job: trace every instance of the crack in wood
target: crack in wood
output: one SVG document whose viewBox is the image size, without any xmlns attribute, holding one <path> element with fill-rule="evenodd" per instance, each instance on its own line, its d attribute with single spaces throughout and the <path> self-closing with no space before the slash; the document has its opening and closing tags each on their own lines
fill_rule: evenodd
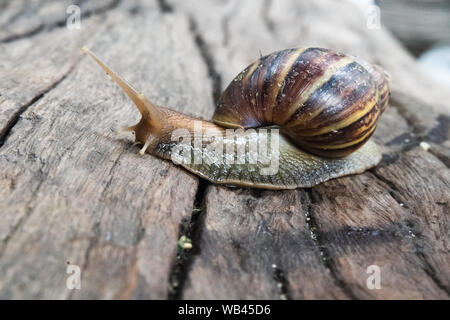
<svg viewBox="0 0 450 320">
<path fill-rule="evenodd" d="M 48 93 L 52 90 L 56 88 L 62 81 L 66 79 L 68 75 L 72 72 L 76 65 L 78 61 L 72 65 L 66 73 L 62 75 L 59 79 L 54 82 L 40 93 L 34 97 L 27 103 L 23 105 L 14 113 L 0 133 L 0 149 L 4 145 L 6 141 L 12 130 L 17 123 L 20 119 L 21 115 L 41 99 Z"/>
<path fill-rule="evenodd" d="M 401 154 L 409 151 L 419 146 L 420 142 L 414 133 L 410 132 L 406 132 L 395 137 L 384 145 L 387 146 L 396 146 L 400 145 L 399 150 L 392 152 L 382 154 L 382 159 L 380 163 L 379 163 L 377 167 L 380 168 L 386 167 L 396 162 L 400 158 Z"/>
<path fill-rule="evenodd" d="M 353 292 L 341 275 L 334 262 L 324 242 L 323 235 L 319 228 L 314 216 L 314 206 L 316 202 L 313 192 L 311 188 L 307 188 L 303 189 L 300 189 L 300 193 L 302 205 L 304 209 L 305 213 L 306 224 L 310 232 L 311 237 L 314 243 L 317 247 L 321 256 L 321 259 L 325 268 L 329 271 L 332 278 L 338 287 L 340 287 L 344 294 L 348 296 L 349 298 L 354 300 L 358 298 Z"/>
<path fill-rule="evenodd" d="M 58 79 L 47 87 L 43 89 L 40 93 L 35 96 L 27 103 L 21 106 L 13 115 L 8 121 L 4 128 L 0 132 L 0 148 L 4 145 L 6 141 L 12 130 L 17 123 L 20 119 L 21 115 L 41 99 L 48 93 L 54 89 L 58 87 L 58 85 L 64 81 L 75 68 L 78 63 L 80 62 L 81 58 L 78 58 L 70 67 L 66 73 L 65 73 Z M 117 7 L 121 0 L 115 0 L 111 5 L 95 10 L 90 11 L 90 14 L 85 14 L 85 17 L 88 17 L 92 15 L 104 13 Z"/>
<path fill-rule="evenodd" d="M 275 281 L 280 293 L 280 299 L 283 300 L 290 300 L 292 299 L 290 293 L 289 285 L 284 273 L 283 269 L 279 266 L 274 264 L 272 265 L 273 273 L 273 277 L 274 281 Z"/>
<path fill-rule="evenodd" d="M 205 197 L 206 189 L 209 184 L 206 180 L 200 178 L 194 201 L 193 209 L 191 215 L 182 220 L 179 226 L 178 240 L 185 236 L 185 239 L 189 239 L 192 246 L 191 248 L 182 248 L 178 242 L 177 245 L 177 253 L 173 260 L 172 266 L 169 273 L 168 294 L 168 300 L 177 300 L 182 298 L 185 285 L 193 260 L 194 256 L 200 253 L 201 236 L 204 223 L 205 209 Z"/>
<path fill-rule="evenodd" d="M 201 34 L 198 29 L 196 21 L 193 17 L 189 17 L 190 30 L 194 36 L 194 39 L 198 49 L 206 65 L 209 77 L 210 77 L 213 85 L 213 90 L 212 94 L 214 103 L 217 103 L 221 95 L 222 87 L 222 77 L 216 69 L 213 56 L 210 52 L 208 46 L 205 42 Z"/>
<path fill-rule="evenodd" d="M 163 14 L 168 13 L 172 13 L 174 10 L 173 6 L 165 0 L 157 0 L 158 5 L 160 10 Z"/>
<path fill-rule="evenodd" d="M 20 36 L 20 38 L 25 38 L 30 37 L 38 33 L 44 29 L 45 28 L 45 24 L 40 24 L 39 26 L 34 29 L 30 30 L 29 31 L 19 35 L 13 35 L 2 40 L 0 40 L 0 43 L 5 43 L 10 42 L 16 40 L 15 37 Z M 29 8 L 33 9 L 32 6 L 27 6 L 22 10 L 21 10 L 8 19 L 8 21 L 3 24 L 2 27 L 5 27 L 12 24 L 18 19 L 23 16 L 29 13 Z M 76 1 L 72 4 L 75 5 L 79 6 L 83 3 L 87 0 L 78 0 L 80 1 Z"/>
<path fill-rule="evenodd" d="M 35 28 L 23 33 L 19 34 L 14 34 L 1 40 L 0 43 L 4 43 L 5 44 L 18 40 L 28 38 L 30 38 L 38 34 L 44 30 L 45 29 L 45 25 L 43 23 Z"/>
<path fill-rule="evenodd" d="M 124 152 L 129 150 L 130 148 L 130 146 L 125 146 L 120 152 L 116 159 L 114 160 L 113 164 L 110 169 L 108 174 L 109 178 L 109 179 L 105 185 L 105 186 L 101 194 L 101 198 L 104 198 L 111 184 L 114 177 L 113 173 L 120 162 L 119 161 Z M 131 147 L 133 146 L 132 144 Z"/>
<path fill-rule="evenodd" d="M 41 24 L 35 28 L 23 33 L 15 34 L 11 35 L 0 40 L 0 43 L 5 43 L 5 44 L 19 40 L 32 37 L 44 31 L 51 32 L 52 30 L 66 26 L 67 20 L 63 19 L 50 24 Z M 98 8 L 84 12 L 81 16 L 84 19 L 88 18 L 92 16 L 99 15 L 103 14 L 116 8 L 122 0 L 113 0 L 111 3 L 103 7 Z"/>
<path fill-rule="evenodd" d="M 449 139 L 448 135 L 450 130 L 450 117 L 446 115 L 439 115 L 437 118 L 438 125 L 434 127 L 428 132 L 427 137 L 430 141 L 439 144 L 444 142 Z"/>
<path fill-rule="evenodd" d="M 390 105 L 394 107 L 398 112 L 398 113 L 406 122 L 412 129 L 413 134 L 418 138 L 431 141 L 435 143 L 440 144 L 444 142 L 449 138 L 448 134 L 450 126 L 450 117 L 442 114 L 438 116 L 436 120 L 439 124 L 437 126 L 432 128 L 427 132 L 427 127 L 421 124 L 421 120 L 415 113 L 411 112 L 410 108 L 401 100 L 401 96 L 397 98 L 394 93 L 391 97 Z M 426 104 L 425 103 L 421 103 L 425 108 Z M 429 106 L 425 109 L 431 109 Z"/>
<path fill-rule="evenodd" d="M 388 146 L 394 144 L 405 135 L 409 135 L 409 142 L 397 152 L 390 154 L 383 154 L 383 158 L 380 164 L 381 168 L 387 166 L 396 162 L 400 156 L 401 153 L 407 152 L 419 146 L 422 141 L 427 141 L 435 143 L 441 148 L 448 150 L 442 143 L 449 139 L 450 123 L 450 117 L 442 114 L 436 118 L 438 125 L 428 130 L 425 126 L 420 124 L 421 120 L 413 113 L 409 109 L 401 100 L 393 95 L 390 104 L 397 110 L 400 117 L 404 119 L 408 125 L 412 129 L 412 133 L 407 133 L 395 138 L 386 144 Z M 428 151 L 447 167 L 450 167 L 450 157 L 441 152 L 436 151 L 432 148 Z"/>
<path fill-rule="evenodd" d="M 450 125 L 450 117 L 445 115 L 439 115 L 436 120 L 438 121 L 438 125 L 433 128 L 427 133 L 426 138 L 432 142 L 438 144 L 438 148 L 444 148 L 442 144 L 449 139 Z M 447 155 L 450 154 L 450 151 L 446 153 L 440 150 L 435 150 L 437 149 L 433 147 L 428 151 L 432 154 L 439 160 L 448 168 L 450 168 L 450 156 Z M 449 150 L 447 148 L 443 150 Z"/>
<path fill-rule="evenodd" d="M 5 144 L 14 127 L 18 122 L 21 118 L 22 114 L 28 110 L 40 100 L 48 93 L 59 86 L 71 73 L 75 68 L 77 64 L 80 60 L 78 59 L 61 77 L 46 88 L 40 93 L 34 97 L 27 103 L 20 107 L 13 115 L 9 120 L 6 125 L 0 133 L 0 148 Z M 32 215 L 33 211 L 29 204 L 27 207 L 27 211 L 24 217 L 21 218 L 8 235 L 2 242 L 2 248 L 0 252 L 0 257 L 2 256 L 9 242 L 13 237 L 16 232 L 29 218 Z M 33 193 L 28 203 L 31 204 L 35 200 L 38 191 L 44 181 L 44 178 L 39 178 L 37 187 Z M 39 171 L 42 177 L 46 175 L 42 173 L 42 168 L 40 168 Z"/>
<path fill-rule="evenodd" d="M 404 145 L 397 151 L 390 153 L 384 153 L 382 156 L 382 161 L 378 164 L 377 168 L 383 168 L 391 165 L 397 162 L 401 155 L 416 148 L 420 146 L 421 141 L 428 140 L 416 136 L 411 133 L 405 133 L 393 139 L 393 140 L 400 139 L 404 137 L 408 137 L 408 142 L 404 143 Z M 447 156 L 431 147 L 428 151 L 431 154 L 440 162 L 448 168 L 450 168 L 450 157 Z M 389 142 L 385 145 L 387 146 L 397 144 Z M 436 146 L 443 147 L 442 145 L 438 145 Z"/>
</svg>

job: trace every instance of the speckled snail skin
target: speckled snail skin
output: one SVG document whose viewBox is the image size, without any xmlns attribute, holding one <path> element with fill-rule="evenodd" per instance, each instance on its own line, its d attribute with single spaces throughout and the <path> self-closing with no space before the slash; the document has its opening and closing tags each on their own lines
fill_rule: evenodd
<svg viewBox="0 0 450 320">
<path fill-rule="evenodd" d="M 277 174 L 263 175 L 260 171 L 261 164 L 229 164 L 225 162 L 208 164 L 180 163 L 184 168 L 214 183 L 269 189 L 291 189 L 301 187 L 309 187 L 333 178 L 362 172 L 378 164 L 381 159 L 381 154 L 377 145 L 369 139 L 375 130 L 378 119 L 387 106 L 389 97 L 389 77 L 381 68 L 351 56 L 320 48 L 299 48 L 282 50 L 260 58 L 238 74 L 221 95 L 211 122 L 198 119 L 153 104 L 118 76 L 88 49 L 83 48 L 112 78 L 134 102 L 142 116 L 139 123 L 123 130 L 135 132 L 136 142 L 143 145 L 141 153 L 147 152 L 165 159 L 171 159 L 171 151 L 174 145 L 171 135 L 174 130 L 182 128 L 194 133 L 200 121 L 201 132 L 216 131 L 223 134 L 223 143 L 244 143 L 238 139 L 226 142 L 225 129 L 230 128 L 248 130 L 252 128 L 279 128 L 279 165 Z M 250 144 L 254 143 L 252 135 L 248 135 Z"/>
</svg>

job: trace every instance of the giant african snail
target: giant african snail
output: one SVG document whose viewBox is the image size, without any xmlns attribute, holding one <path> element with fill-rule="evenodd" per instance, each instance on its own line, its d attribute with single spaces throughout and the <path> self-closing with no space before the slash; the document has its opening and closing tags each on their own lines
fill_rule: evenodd
<svg viewBox="0 0 450 320">
<path fill-rule="evenodd" d="M 282 50 L 260 58 L 239 73 L 222 94 L 211 122 L 194 118 L 166 108 L 154 105 L 117 75 L 87 48 L 83 48 L 112 78 L 134 102 L 141 114 L 140 122 L 124 130 L 135 132 L 136 142 L 143 145 L 141 153 L 147 152 L 165 159 L 170 159 L 176 144 L 172 136 L 174 131 L 182 129 L 195 136 L 196 130 L 205 133 L 210 131 L 222 133 L 215 138 L 235 151 L 248 141 L 244 156 L 247 160 L 251 155 L 249 146 L 256 145 L 258 137 L 252 128 L 279 128 L 277 162 L 278 167 L 274 174 L 262 174 L 262 166 L 267 165 L 260 162 L 239 164 L 232 161 L 205 161 L 198 163 L 187 161 L 179 163 L 187 170 L 215 183 L 270 189 L 290 189 L 300 187 L 309 187 L 336 177 L 363 172 L 379 163 L 381 155 L 377 145 L 369 139 L 375 130 L 378 119 L 387 106 L 389 95 L 388 76 L 381 68 L 351 56 L 320 48 L 306 48 Z M 189 140 L 190 151 L 207 154 L 211 150 L 203 143 L 194 147 Z M 226 128 L 239 128 L 243 134 L 228 138 Z"/>
</svg>

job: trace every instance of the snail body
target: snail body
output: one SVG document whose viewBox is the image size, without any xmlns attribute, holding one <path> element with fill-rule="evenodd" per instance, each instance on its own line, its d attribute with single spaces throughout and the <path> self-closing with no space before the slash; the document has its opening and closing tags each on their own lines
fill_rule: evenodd
<svg viewBox="0 0 450 320">
<path fill-rule="evenodd" d="M 214 183 L 270 189 L 291 189 L 299 187 L 309 187 L 333 178 L 362 172 L 376 165 L 381 159 L 381 154 L 377 145 L 369 139 L 375 130 L 378 119 L 387 106 L 389 95 L 388 76 L 381 68 L 351 56 L 320 48 L 303 48 L 282 50 L 260 58 L 238 74 L 221 95 L 211 122 L 188 116 L 167 108 L 154 105 L 117 75 L 89 50 L 83 48 L 112 78 L 134 102 L 142 116 L 138 124 L 124 130 L 135 132 L 136 142 L 143 145 L 141 153 L 147 152 L 161 158 L 174 160 L 175 155 L 183 154 L 176 162 L 188 170 Z M 249 162 L 266 142 L 276 154 L 276 163 L 260 161 Z M 229 150 L 244 150 L 231 162 Z M 192 161 L 198 153 L 204 161 Z M 230 136 L 234 129 L 237 133 Z"/>
</svg>

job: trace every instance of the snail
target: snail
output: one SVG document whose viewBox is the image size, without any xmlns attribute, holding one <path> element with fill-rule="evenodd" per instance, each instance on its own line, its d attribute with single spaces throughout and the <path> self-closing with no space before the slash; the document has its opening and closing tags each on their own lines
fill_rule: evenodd
<svg viewBox="0 0 450 320">
<path fill-rule="evenodd" d="M 386 108 L 390 94 L 389 87 L 389 76 L 382 68 L 352 56 L 321 48 L 298 48 L 281 50 L 262 57 L 247 67 L 234 78 L 219 98 L 212 121 L 201 120 L 152 103 L 116 74 L 88 49 L 84 46 L 82 50 L 95 60 L 132 100 L 141 114 L 141 119 L 137 124 L 122 130 L 135 132 L 136 143 L 142 144 L 141 155 L 146 152 L 164 159 L 173 159 L 184 153 L 176 162 L 189 171 L 214 183 L 268 189 L 290 189 L 313 186 L 333 178 L 362 172 L 378 164 L 381 159 L 379 147 L 369 139 L 375 130 L 379 118 Z M 269 163 L 273 170 L 267 170 L 267 161 L 250 161 L 260 149 L 270 144 L 274 148 L 275 164 Z M 267 145 L 263 144 L 257 129 L 266 134 Z M 202 155 L 204 161 L 192 161 L 192 155 Z M 196 139 L 212 133 L 213 139 L 200 138 L 200 143 L 195 144 Z M 241 150 L 240 161 L 233 157 L 235 150 Z M 223 154 L 218 156 L 212 150 L 226 150 Z M 213 141 L 220 149 L 211 149 Z M 234 135 L 227 134 L 234 131 L 241 133 Z M 180 131 L 186 135 L 173 135 Z"/>
</svg>

